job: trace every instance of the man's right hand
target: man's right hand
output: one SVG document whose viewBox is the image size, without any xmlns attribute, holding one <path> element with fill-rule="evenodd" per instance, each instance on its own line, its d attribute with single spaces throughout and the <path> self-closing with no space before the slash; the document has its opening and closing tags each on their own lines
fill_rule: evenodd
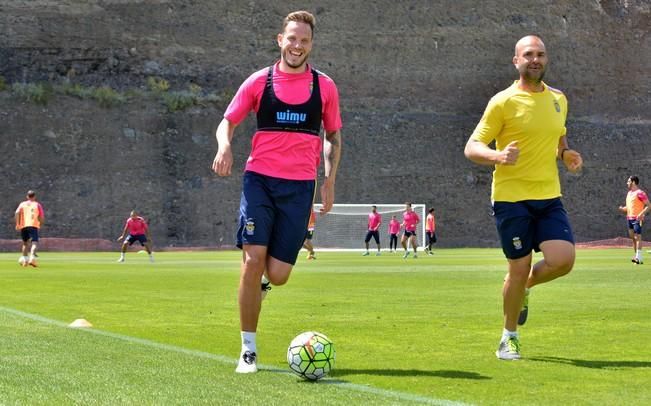
<svg viewBox="0 0 651 406">
<path fill-rule="evenodd" d="M 215 173 L 220 176 L 227 176 L 231 175 L 231 170 L 233 162 L 232 152 L 229 145 L 229 147 L 220 148 L 217 153 L 212 164 L 212 168 Z"/>
<path fill-rule="evenodd" d="M 507 165 L 515 165 L 518 159 L 519 155 L 519 149 L 517 146 L 517 141 L 513 141 L 507 145 L 504 149 L 500 151 L 498 158 L 498 164 Z"/>
</svg>

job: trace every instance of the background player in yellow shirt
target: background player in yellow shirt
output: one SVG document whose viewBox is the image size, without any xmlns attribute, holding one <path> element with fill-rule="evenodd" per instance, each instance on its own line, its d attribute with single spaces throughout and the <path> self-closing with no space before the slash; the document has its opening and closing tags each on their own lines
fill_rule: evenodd
<svg viewBox="0 0 651 406">
<path fill-rule="evenodd" d="M 628 193 L 626 199 L 626 205 L 619 207 L 620 211 L 626 213 L 627 220 L 628 232 L 633 244 L 634 256 L 631 261 L 639 265 L 643 263 L 641 249 L 642 251 L 642 226 L 645 214 L 650 210 L 649 198 L 646 193 L 639 188 L 639 178 L 636 176 L 630 176 L 627 180 Z"/>
<path fill-rule="evenodd" d="M 20 203 L 15 212 L 15 229 L 21 232 L 22 246 L 22 253 L 19 262 L 22 266 L 30 265 L 36 267 L 37 263 L 35 257 L 39 239 L 39 230 L 44 221 L 44 211 L 40 203 L 36 202 L 35 192 L 30 189 L 27 193 L 27 200 Z"/>
<path fill-rule="evenodd" d="M 494 165 L 492 192 L 493 209 L 502 247 L 508 262 L 508 274 L 504 280 L 503 295 L 504 329 L 496 355 L 500 359 L 520 359 L 520 347 L 517 326 L 525 323 L 528 310 L 528 288 L 553 280 L 570 272 L 575 260 L 574 241 L 568 217 L 560 199 L 560 183 L 556 161 L 560 159 L 570 171 L 575 172 L 582 168 L 581 154 L 568 148 L 565 125 L 567 101 L 563 93 L 546 85 L 542 80 L 548 63 L 548 58 L 544 42 L 538 36 L 525 36 L 517 42 L 512 62 L 519 73 L 519 80 L 491 99 L 479 123 L 467 143 L 464 151 L 467 158 L 480 165 Z M 532 254 L 534 250 L 543 252 L 543 259 L 532 266 Z M 495 140 L 495 148 L 488 147 Z"/>
</svg>

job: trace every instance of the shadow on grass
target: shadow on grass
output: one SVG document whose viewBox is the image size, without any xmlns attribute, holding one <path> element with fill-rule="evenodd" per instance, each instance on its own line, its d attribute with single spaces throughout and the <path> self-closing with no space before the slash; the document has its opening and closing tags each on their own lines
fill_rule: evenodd
<svg viewBox="0 0 651 406">
<path fill-rule="evenodd" d="M 571 365 L 579 367 L 598 369 L 636 368 L 651 368 L 651 361 L 616 361 L 594 360 L 586 360 L 555 357 L 528 357 L 527 359 L 531 361 L 547 362 Z"/>
<path fill-rule="evenodd" d="M 337 378 L 349 375 L 368 375 L 404 377 L 414 377 L 421 376 L 436 377 L 454 379 L 459 379 L 482 380 L 492 379 L 491 377 L 485 376 L 475 372 L 452 370 L 437 370 L 431 371 L 427 370 L 407 369 L 334 369 L 330 374 L 333 378 Z"/>
</svg>

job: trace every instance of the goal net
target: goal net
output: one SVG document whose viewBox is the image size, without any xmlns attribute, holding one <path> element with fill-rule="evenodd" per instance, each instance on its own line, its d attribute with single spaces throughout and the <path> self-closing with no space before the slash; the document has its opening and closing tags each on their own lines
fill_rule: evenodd
<svg viewBox="0 0 651 406">
<path fill-rule="evenodd" d="M 348 250 L 357 250 L 364 249 L 364 239 L 368 230 L 367 226 L 372 204 L 334 204 L 332 210 L 323 216 L 318 214 L 322 204 L 315 204 L 313 209 L 317 212 L 315 229 L 312 241 L 317 250 L 322 248 Z M 375 204 L 377 211 L 382 217 L 382 223 L 379 229 L 381 249 L 388 250 L 389 242 L 388 225 L 391 219 L 395 215 L 397 220 L 402 223 L 405 204 Z M 420 216 L 420 222 L 417 227 L 417 243 L 422 246 L 425 240 L 425 220 L 426 206 L 422 204 L 412 204 L 412 209 Z M 368 245 L 371 250 L 376 248 L 375 242 L 372 238 Z M 398 236 L 400 240 L 403 229 Z"/>
</svg>

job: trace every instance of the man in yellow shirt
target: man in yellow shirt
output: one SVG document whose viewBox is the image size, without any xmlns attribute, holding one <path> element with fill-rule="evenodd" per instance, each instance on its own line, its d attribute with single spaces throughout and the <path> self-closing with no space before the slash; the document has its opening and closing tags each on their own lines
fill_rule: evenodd
<svg viewBox="0 0 651 406">
<path fill-rule="evenodd" d="M 44 221 L 44 211 L 40 203 L 36 202 L 35 192 L 30 189 L 27 193 L 27 200 L 20 203 L 15 212 L 15 229 L 21 232 L 22 246 L 22 251 L 19 263 L 23 266 L 30 265 L 36 267 L 37 263 L 35 257 L 39 239 L 39 230 Z"/>
<path fill-rule="evenodd" d="M 633 244 L 634 256 L 631 261 L 639 265 L 643 263 L 641 250 L 642 238 L 642 225 L 645 215 L 651 208 L 647 194 L 643 190 L 639 188 L 639 178 L 636 176 L 630 176 L 627 180 L 628 193 L 626 199 L 626 205 L 619 207 L 620 211 L 626 213 L 629 237 L 631 238 Z"/>
<path fill-rule="evenodd" d="M 581 155 L 568 147 L 565 124 L 567 109 L 567 100 L 561 91 L 551 88 L 542 81 L 548 62 L 548 58 L 544 43 L 538 36 L 525 36 L 517 42 L 512 62 L 519 73 L 519 79 L 491 99 L 479 123 L 467 142 L 464 153 L 467 158 L 478 164 L 494 166 L 492 189 L 492 198 L 496 224 L 503 251 L 508 261 L 508 274 L 504 280 L 503 295 L 504 329 L 496 355 L 500 359 L 514 360 L 520 358 L 520 347 L 517 326 L 525 323 L 528 312 L 528 288 L 550 281 L 571 272 L 575 258 L 574 240 L 567 214 L 560 199 L 560 183 L 556 160 L 560 159 L 571 173 L 579 171 L 582 165 Z M 534 250 L 543 252 L 543 259 L 532 266 L 532 254 Z M 495 140 L 495 148 L 488 147 Z"/>
</svg>

